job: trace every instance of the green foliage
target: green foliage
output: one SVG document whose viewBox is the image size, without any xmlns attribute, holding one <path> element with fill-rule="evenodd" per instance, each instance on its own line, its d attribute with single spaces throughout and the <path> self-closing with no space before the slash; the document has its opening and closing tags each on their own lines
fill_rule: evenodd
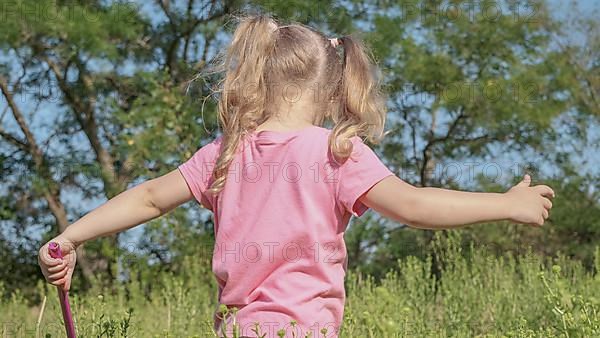
<svg viewBox="0 0 600 338">
<path fill-rule="evenodd" d="M 508 253 L 499 257 L 485 248 L 472 246 L 463 249 L 460 236 L 454 233 L 448 237 L 439 234 L 429 249 L 437 253 L 440 276 L 436 278 L 431 272 L 434 264 L 429 254 L 423 259 L 411 256 L 398 260 L 396 268 L 388 273 L 378 283 L 372 276 L 353 270 L 349 271 L 347 278 L 348 297 L 341 337 L 413 337 L 417 336 L 438 337 L 591 337 L 600 335 L 600 307 L 599 290 L 600 247 L 597 251 L 595 272 L 586 271 L 580 263 L 563 256 L 544 258 L 531 252 L 517 255 Z M 214 294 L 216 286 L 203 263 L 190 259 L 184 270 L 177 274 L 163 273 L 151 279 L 121 283 L 112 290 L 93 289 L 86 293 L 72 292 L 71 298 L 78 334 L 87 337 L 212 337 L 212 312 L 216 307 Z M 30 309 L 18 291 L 14 291 L 11 298 L 1 302 L 0 315 L 3 319 L 3 332 L 17 336 L 34 331 L 39 308 Z M 40 328 L 41 334 L 57 337 L 64 336 L 59 305 L 54 288 L 40 285 L 37 291 L 48 299 Z M 146 294 L 141 283 L 154 283 L 152 291 Z M 235 316 L 236 309 L 221 308 L 228 315 Z"/>
<path fill-rule="evenodd" d="M 210 91 L 217 78 L 198 78 L 186 86 L 226 44 L 237 13 L 266 12 L 284 20 L 296 20 L 316 27 L 333 36 L 355 33 L 365 38 L 380 66 L 389 98 L 388 136 L 381 147 L 383 158 L 402 178 L 416 185 L 461 188 L 461 183 L 431 172 L 435 164 L 472 161 L 492 161 L 500 154 L 512 154 L 522 168 L 532 162 L 552 173 L 533 177 L 553 186 L 558 193 L 548 226 L 540 230 L 501 223 L 462 230 L 461 250 L 468 253 L 472 242 L 483 243 L 494 254 L 512 253 L 521 258 L 526 246 L 538 254 L 552 256 L 559 252 L 574 260 L 564 264 L 575 266 L 578 259 L 588 271 L 593 271 L 595 239 L 600 235 L 599 172 L 586 172 L 580 158 L 593 158 L 598 149 L 598 80 L 599 26 L 596 16 L 572 11 L 573 18 L 567 23 L 553 19 L 550 2 L 534 0 L 476 1 L 465 0 L 339 1 L 162 1 L 150 2 L 18 0 L 1 5 L 0 36 L 0 80 L 6 79 L 20 112 L 3 106 L 0 132 L 1 215 L 0 260 L 4 314 L 31 329 L 32 314 L 25 302 L 38 303 L 45 293 L 35 288 L 41 277 L 34 255 L 39 245 L 101 202 L 139 182 L 168 172 L 216 135 L 216 106 Z M 515 336 L 589 335 L 595 328 L 582 324 L 582 313 L 597 311 L 597 300 L 584 296 L 565 303 L 563 298 L 579 294 L 589 277 L 581 270 L 572 286 L 559 287 L 550 271 L 542 280 L 533 275 L 545 269 L 504 257 L 494 263 L 464 259 L 442 267 L 446 251 L 431 255 L 432 233 L 412 230 L 372 216 L 354 221 L 347 234 L 350 267 L 374 280 L 354 279 L 347 331 L 360 336 L 387 334 L 390 319 L 425 335 L 509 334 Z M 194 318 L 209 318 L 208 289 L 198 289 L 200 262 L 209 266 L 213 221 L 195 208 L 180 208 L 168 216 L 147 223 L 140 243 L 131 244 L 118 237 L 86 243 L 88 276 L 75 275 L 75 293 L 92 288 L 78 300 L 82 332 L 98 335 L 130 335 L 132 330 L 159 336 L 181 336 L 193 331 Z M 471 283 L 474 279 L 480 285 L 505 287 L 487 294 L 477 287 L 464 296 L 443 288 L 454 283 Z M 469 304 L 482 313 L 480 319 L 460 315 L 458 306 L 477 299 L 493 301 L 494 305 Z M 511 182 L 467 181 L 472 189 L 501 191 Z M 201 305 L 197 310 L 184 299 L 181 304 L 166 304 L 163 285 L 170 285 L 171 298 L 185 296 Z M 403 299 L 381 301 L 386 311 L 371 310 L 379 297 L 392 294 Z M 38 154 L 24 134 L 28 127 L 42 153 Z M 518 285 L 526 277 L 534 290 L 532 295 Z M 399 275 L 387 275 L 400 258 L 402 268 Z M 27 128 L 17 127 L 15 120 L 20 113 Z M 570 42 L 574 30 L 584 43 Z M 494 274 L 507 275 L 508 281 L 498 281 Z M 172 320 L 165 326 L 161 316 L 168 314 Z M 353 299 L 368 300 L 367 305 L 354 304 Z M 556 308 L 559 315 L 547 311 L 546 305 Z M 48 308 L 57 309 L 50 294 Z M 187 257 L 198 258 L 197 264 L 189 264 Z M 479 331 L 467 327 L 475 320 Z M 525 310 L 516 309 L 513 302 L 524 305 Z M 483 9 L 502 7 L 500 13 Z M 117 282 L 124 273 L 127 284 Z M 523 299 L 507 294 L 511 289 Z M 60 336 L 60 324 L 52 334 Z M 58 209 L 49 206 L 58 201 Z"/>
<path fill-rule="evenodd" d="M 568 105 L 565 98 L 557 94 L 565 89 L 553 75 L 557 71 L 552 68 L 557 53 L 550 49 L 551 35 L 557 29 L 545 2 L 535 1 L 535 17 L 524 18 L 517 15 L 519 9 L 527 8 L 528 1 L 452 1 L 450 5 L 444 1 L 402 1 L 387 3 L 389 8 L 373 13 L 374 28 L 368 34 L 367 41 L 373 41 L 374 50 L 385 71 L 385 80 L 391 94 L 390 109 L 395 118 L 390 119 L 390 127 L 396 131 L 385 147 L 385 154 L 392 163 L 403 169 L 416 167 L 418 174 L 406 178 L 422 185 L 446 183 L 425 171 L 433 163 L 469 159 L 489 155 L 494 144 L 504 150 L 517 150 L 536 149 L 541 146 L 545 135 L 555 133 L 549 127 L 552 120 L 565 111 Z M 491 13 L 488 8 L 498 9 Z"/>
</svg>

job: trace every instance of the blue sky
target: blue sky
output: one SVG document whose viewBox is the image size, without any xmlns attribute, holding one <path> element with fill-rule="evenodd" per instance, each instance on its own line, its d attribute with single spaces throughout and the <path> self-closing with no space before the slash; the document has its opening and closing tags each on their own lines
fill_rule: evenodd
<svg viewBox="0 0 600 338">
<path fill-rule="evenodd" d="M 580 8 L 588 10 L 600 8 L 600 1 L 596 0 L 578 0 L 576 1 L 575 1 Z M 554 6 L 561 8 L 567 8 L 570 6 L 571 0 L 550 0 L 549 2 Z"/>
<path fill-rule="evenodd" d="M 57 114 L 58 108 L 53 104 L 46 104 L 41 107 L 37 107 L 35 118 L 29 119 L 33 121 L 32 126 L 38 139 L 43 140 L 48 136 L 48 131 L 54 122 L 54 118 Z M 571 0 L 549 0 L 553 8 L 553 14 L 559 17 L 569 13 L 572 9 Z M 600 0 L 577 0 L 575 2 L 580 9 L 589 14 L 592 10 L 600 10 Z M 77 205 L 81 202 L 78 196 L 71 194 L 66 194 L 64 202 L 68 205 Z M 1 124 L 8 130 L 15 130 L 15 124 L 9 119 L 5 117 Z M 22 107 L 25 112 L 32 112 L 36 107 L 26 103 L 31 101 L 23 98 L 23 103 Z M 88 203 L 85 203 L 84 209 L 90 210 L 105 201 L 99 200 Z M 4 110 L 6 106 L 5 100 L 0 100 L 0 110 Z M 81 144 L 85 145 L 86 141 L 80 134 L 77 138 L 81 138 Z M 510 158 L 506 160 L 511 164 L 510 161 L 514 162 L 515 158 Z M 0 61 L 4 62 L 9 60 L 2 58 Z M 2 187 L 0 187 L 0 191 L 3 191 Z"/>
</svg>

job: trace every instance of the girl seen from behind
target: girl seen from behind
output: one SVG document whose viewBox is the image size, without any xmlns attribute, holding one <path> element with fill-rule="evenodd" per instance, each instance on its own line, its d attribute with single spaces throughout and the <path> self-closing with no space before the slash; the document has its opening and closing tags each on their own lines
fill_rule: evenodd
<svg viewBox="0 0 600 338">
<path fill-rule="evenodd" d="M 529 175 L 505 193 L 480 193 L 415 187 L 399 179 L 364 142 L 378 143 L 383 137 L 386 114 L 384 96 L 380 93 L 376 70 L 360 41 L 348 36 L 333 40 L 309 27 L 299 24 L 283 25 L 266 16 L 242 18 L 223 59 L 218 112 L 222 135 L 198 150 L 194 155 L 171 172 L 128 189 L 76 221 L 52 241 L 59 243 L 66 258 L 62 261 L 50 258 L 46 243 L 39 251 L 39 262 L 47 282 L 69 289 L 76 259 L 75 248 L 87 241 L 128 229 L 162 215 L 190 200 L 195 200 L 214 214 L 215 240 L 212 268 L 218 285 L 218 302 L 230 308 L 237 307 L 235 323 L 243 337 L 278 337 L 278 332 L 285 332 L 286 337 L 324 336 L 337 337 L 343 320 L 345 297 L 344 283 L 347 261 L 344 233 L 351 216 L 359 217 L 370 208 L 390 219 L 418 228 L 443 229 L 484 222 L 502 220 L 541 226 L 552 208 L 553 189 L 543 185 L 531 186 Z M 231 336 L 232 316 L 224 318 L 216 308 L 213 320 L 215 332 L 227 331 Z"/>
</svg>

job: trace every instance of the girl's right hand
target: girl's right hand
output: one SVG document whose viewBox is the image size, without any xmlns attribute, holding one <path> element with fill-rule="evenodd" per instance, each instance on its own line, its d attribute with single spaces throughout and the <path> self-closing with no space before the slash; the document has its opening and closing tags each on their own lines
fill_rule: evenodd
<svg viewBox="0 0 600 338">
<path fill-rule="evenodd" d="M 60 287 L 65 291 L 70 290 L 71 281 L 76 261 L 76 246 L 70 241 L 58 236 L 42 246 L 39 251 L 38 256 L 38 263 L 47 282 Z M 50 242 L 55 242 L 59 244 L 63 257 L 62 259 L 56 258 L 52 258 L 49 253 L 48 247 Z"/>
</svg>

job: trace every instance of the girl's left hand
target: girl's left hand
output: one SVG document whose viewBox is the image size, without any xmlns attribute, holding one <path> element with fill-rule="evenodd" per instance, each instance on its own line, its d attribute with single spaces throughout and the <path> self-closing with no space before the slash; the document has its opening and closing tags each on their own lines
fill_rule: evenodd
<svg viewBox="0 0 600 338">
<path fill-rule="evenodd" d="M 543 185 L 531 186 L 531 176 L 525 175 L 524 179 L 505 193 L 508 203 L 509 219 L 514 222 L 538 226 L 542 226 L 549 216 L 549 212 L 552 207 L 552 203 L 550 199 L 554 197 L 555 193 L 550 187 Z"/>
</svg>

